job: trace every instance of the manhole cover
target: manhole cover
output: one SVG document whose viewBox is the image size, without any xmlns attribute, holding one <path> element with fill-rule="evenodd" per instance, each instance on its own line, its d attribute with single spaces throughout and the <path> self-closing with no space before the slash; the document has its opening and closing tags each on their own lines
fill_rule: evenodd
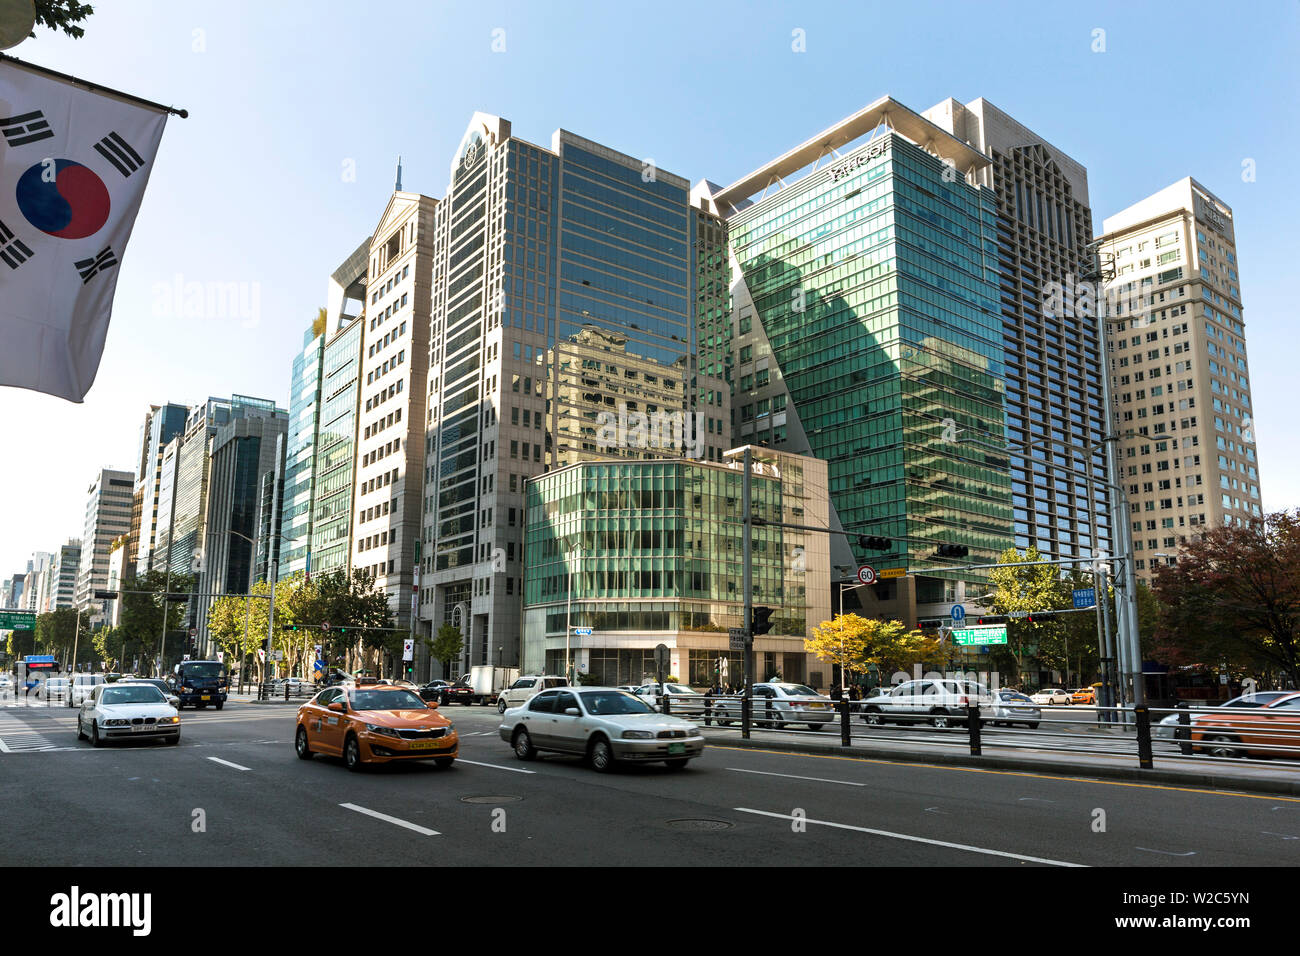
<svg viewBox="0 0 1300 956">
<path fill-rule="evenodd" d="M 515 802 L 520 802 L 523 798 L 519 796 L 507 795 L 485 795 L 483 796 L 468 796 L 460 798 L 462 802 L 474 804 L 497 804 Z"/>
<path fill-rule="evenodd" d="M 680 819 L 667 821 L 667 827 L 678 829 L 711 831 L 728 829 L 733 827 L 732 823 L 726 821 L 707 819 Z"/>
</svg>

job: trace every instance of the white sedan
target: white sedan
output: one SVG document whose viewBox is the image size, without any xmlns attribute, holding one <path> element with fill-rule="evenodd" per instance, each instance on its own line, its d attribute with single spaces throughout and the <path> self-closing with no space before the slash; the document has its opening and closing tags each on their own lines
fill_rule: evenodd
<svg viewBox="0 0 1300 956">
<path fill-rule="evenodd" d="M 1058 688 L 1045 688 L 1030 696 L 1032 702 L 1039 705 L 1071 704 L 1071 695 L 1069 691 Z"/>
<path fill-rule="evenodd" d="M 78 711 L 77 724 L 78 739 L 89 737 L 92 746 L 99 747 L 107 740 L 128 738 L 135 739 L 162 739 L 171 744 L 178 744 L 180 739 L 180 720 L 177 709 L 157 687 L 147 684 L 103 684 L 95 686 Z"/>
<path fill-rule="evenodd" d="M 706 697 L 686 685 L 667 683 L 663 686 L 670 697 L 669 708 L 671 714 L 703 715 L 705 711 Z M 660 696 L 662 692 L 658 683 L 649 683 L 632 690 L 638 697 L 656 710 L 660 710 Z"/>
<path fill-rule="evenodd" d="M 834 701 L 805 685 L 780 682 L 766 682 L 753 685 L 752 721 L 781 730 L 788 724 L 801 723 L 816 731 L 837 718 Z M 738 697 L 716 698 L 713 703 L 713 715 L 720 725 L 727 725 L 742 718 L 741 701 Z"/>
<path fill-rule="evenodd" d="M 704 751 L 704 739 L 697 725 L 670 715 L 661 715 L 636 696 L 611 686 L 547 689 L 533 696 L 525 705 L 506 710 L 499 731 L 501 738 L 512 746 L 519 760 L 533 760 L 540 750 L 584 756 L 598 772 L 609 772 L 620 761 L 663 761 L 671 769 L 680 769 Z"/>
</svg>

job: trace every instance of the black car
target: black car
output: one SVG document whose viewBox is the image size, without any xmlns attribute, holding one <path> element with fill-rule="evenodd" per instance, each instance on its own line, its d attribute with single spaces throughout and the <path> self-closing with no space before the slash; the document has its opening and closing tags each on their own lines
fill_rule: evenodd
<svg viewBox="0 0 1300 956">
<path fill-rule="evenodd" d="M 444 690 L 451 686 L 449 681 L 439 679 L 431 681 L 419 688 L 418 692 L 420 697 L 427 702 L 434 702 L 445 703 L 444 694 Z"/>
<path fill-rule="evenodd" d="M 458 681 L 443 688 L 441 703 L 445 704 L 453 702 L 468 705 L 473 704 L 475 697 L 474 689 L 466 682 Z"/>
</svg>

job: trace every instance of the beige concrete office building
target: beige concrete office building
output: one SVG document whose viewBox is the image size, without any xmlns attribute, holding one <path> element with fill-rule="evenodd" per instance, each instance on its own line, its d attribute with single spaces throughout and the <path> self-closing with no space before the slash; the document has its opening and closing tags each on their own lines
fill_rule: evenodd
<svg viewBox="0 0 1300 956">
<path fill-rule="evenodd" d="M 1121 481 L 1131 501 L 1136 574 L 1149 583 L 1159 562 L 1176 563 L 1179 548 L 1205 528 L 1262 517 L 1260 490 L 1233 210 L 1190 176 L 1104 220 L 1102 257 L 1115 271 L 1106 288 L 1108 314 L 1111 318 L 1108 347 L 1114 422 L 1119 433 L 1134 433 L 1119 446 Z"/>
</svg>

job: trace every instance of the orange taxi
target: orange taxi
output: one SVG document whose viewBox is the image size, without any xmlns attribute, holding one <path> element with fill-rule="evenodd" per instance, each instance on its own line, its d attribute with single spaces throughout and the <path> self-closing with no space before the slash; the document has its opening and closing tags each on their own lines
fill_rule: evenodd
<svg viewBox="0 0 1300 956">
<path fill-rule="evenodd" d="M 1277 757 L 1293 760 L 1300 759 L 1300 692 L 1272 700 L 1259 707 L 1248 710 L 1225 708 L 1221 711 L 1198 714 L 1192 717 L 1191 737 L 1195 752 L 1223 758 L 1250 757 Z"/>
<path fill-rule="evenodd" d="M 323 690 L 298 710 L 294 747 L 300 759 L 309 760 L 316 753 L 342 757 L 348 770 L 361 771 L 369 764 L 431 759 L 440 767 L 450 767 L 458 754 L 458 737 L 452 722 L 438 713 L 436 702 L 427 703 L 410 690 L 385 684 L 348 683 Z"/>
<path fill-rule="evenodd" d="M 1074 690 L 1071 695 L 1071 703 L 1075 704 L 1096 705 L 1096 694 L 1095 687 L 1089 686 Z"/>
</svg>

